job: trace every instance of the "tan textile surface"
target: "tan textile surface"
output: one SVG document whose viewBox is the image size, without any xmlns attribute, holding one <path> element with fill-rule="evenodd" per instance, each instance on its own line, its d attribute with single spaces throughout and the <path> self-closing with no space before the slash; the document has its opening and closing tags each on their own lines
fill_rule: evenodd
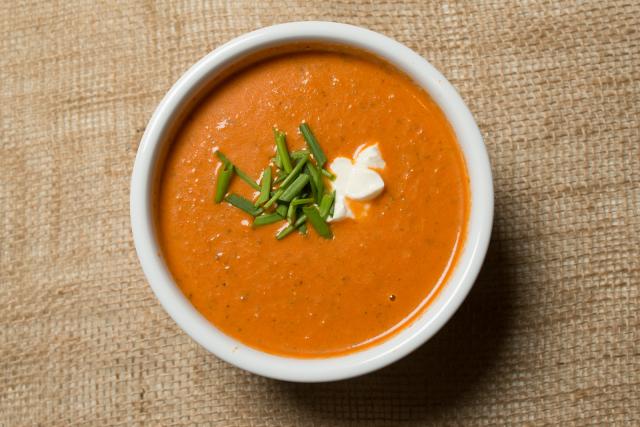
<svg viewBox="0 0 640 427">
<path fill-rule="evenodd" d="M 73 0 L 49 3 L 5 1 L 0 16 L 0 425 L 189 425 L 199 423 L 222 426 L 459 425 L 532 424 L 640 424 L 640 5 L 634 1 L 541 2 L 465 1 L 429 2 L 250 2 L 102 2 Z M 169 87 L 193 63 L 222 42 L 247 31 L 274 23 L 304 19 L 336 20 L 365 26 L 393 37 L 421 53 L 453 82 L 477 118 L 492 160 L 496 193 L 495 227 L 488 260 L 475 288 L 457 315 L 432 341 L 404 360 L 382 371 L 351 381 L 317 385 L 287 384 L 251 375 L 217 360 L 183 334 L 155 300 L 139 267 L 131 238 L 128 197 L 130 174 L 139 140 L 151 113 Z"/>
</svg>

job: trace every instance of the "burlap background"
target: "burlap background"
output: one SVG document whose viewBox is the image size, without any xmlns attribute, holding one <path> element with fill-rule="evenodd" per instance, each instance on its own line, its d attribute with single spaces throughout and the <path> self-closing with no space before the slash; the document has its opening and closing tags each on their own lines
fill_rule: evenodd
<svg viewBox="0 0 640 427">
<path fill-rule="evenodd" d="M 157 425 L 213 424 L 221 426 L 494 424 L 640 424 L 640 18 L 636 1 L 587 1 L 577 5 L 535 1 L 506 3 L 502 1 L 422 3 L 302 2 L 121 2 L 71 0 L 52 3 L 5 1 L 0 11 L 0 425 L 136 424 Z M 182 333 L 156 302 L 139 268 L 131 238 L 128 208 L 129 179 L 136 150 L 147 120 L 167 89 L 192 63 L 224 41 L 259 26 L 300 19 L 327 19 L 363 25 L 394 37 L 424 55 L 456 85 L 478 120 L 492 158 L 496 193 L 495 229 L 488 260 L 474 291 L 448 326 L 423 348 L 394 366 L 360 379 L 321 385 L 300 385 L 277 382 L 250 375 L 215 359 Z"/>
</svg>

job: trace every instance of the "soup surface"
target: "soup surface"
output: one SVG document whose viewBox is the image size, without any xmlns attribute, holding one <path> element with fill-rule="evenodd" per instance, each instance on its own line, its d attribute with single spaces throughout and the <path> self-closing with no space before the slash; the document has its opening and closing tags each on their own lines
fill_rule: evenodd
<svg viewBox="0 0 640 427">
<path fill-rule="evenodd" d="M 387 338 L 407 324 L 426 306 L 446 279 L 460 251 L 464 239 L 469 207 L 469 186 L 464 161 L 453 132 L 442 112 L 426 93 L 396 69 L 364 53 L 342 52 L 320 47 L 278 54 L 235 72 L 215 87 L 194 109 L 181 128 L 167 156 L 158 187 L 156 224 L 163 255 L 177 284 L 201 314 L 223 332 L 252 347 L 275 354 L 297 357 L 328 357 L 355 351 Z M 386 186 L 382 194 L 370 202 L 349 203 L 358 217 L 332 223 L 333 239 L 323 239 L 310 229 L 306 236 L 296 232 L 281 241 L 274 238 L 280 224 L 253 228 L 250 216 L 226 203 L 215 204 L 216 172 L 221 163 L 213 152 L 221 149 L 235 164 L 257 180 L 266 163 L 274 156 L 273 126 L 286 132 L 290 151 L 306 146 L 297 126 L 305 120 L 311 127 L 329 160 L 339 156 L 351 157 L 360 145 L 377 143 L 387 166 L 380 173 Z M 235 176 L 229 190 L 253 200 L 255 191 Z"/>
</svg>

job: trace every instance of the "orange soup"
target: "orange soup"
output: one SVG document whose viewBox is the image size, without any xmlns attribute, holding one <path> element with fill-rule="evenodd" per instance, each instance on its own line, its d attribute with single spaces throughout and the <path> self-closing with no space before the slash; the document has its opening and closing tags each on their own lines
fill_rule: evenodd
<svg viewBox="0 0 640 427">
<path fill-rule="evenodd" d="M 450 124 L 429 95 L 397 69 L 365 53 L 315 46 L 275 54 L 237 70 L 216 85 L 190 113 L 173 141 L 160 176 L 156 207 L 156 227 L 163 256 L 177 284 L 196 309 L 221 331 L 251 347 L 274 354 L 296 357 L 329 357 L 356 351 L 386 339 L 408 324 L 424 309 L 448 277 L 463 246 L 470 205 L 469 186 L 464 160 Z M 376 144 L 386 165 L 376 171 L 384 182 L 384 190 L 370 201 L 345 200 L 354 217 L 330 223 L 332 238 L 323 238 L 309 225 L 304 235 L 298 230 L 279 241 L 274 237 L 287 221 L 255 227 L 252 216 L 226 202 L 214 203 L 221 163 L 216 151 L 224 153 L 235 166 L 257 182 L 274 155 L 274 127 L 285 133 L 289 152 L 307 148 L 299 124 L 308 123 L 328 160 L 325 169 L 338 157 L 352 158 L 360 146 Z M 259 192 L 236 175 L 230 181 L 228 191 L 255 202 Z M 326 187 L 331 189 L 331 179 L 323 177 Z"/>
</svg>

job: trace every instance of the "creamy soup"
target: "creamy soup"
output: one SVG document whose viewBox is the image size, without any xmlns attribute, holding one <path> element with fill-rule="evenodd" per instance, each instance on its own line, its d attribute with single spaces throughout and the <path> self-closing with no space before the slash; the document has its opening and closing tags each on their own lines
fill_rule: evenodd
<svg viewBox="0 0 640 427">
<path fill-rule="evenodd" d="M 430 303 L 454 267 L 464 241 L 470 206 L 469 185 L 464 160 L 450 124 L 429 95 L 398 70 L 369 54 L 320 46 L 278 53 L 236 71 L 215 86 L 193 110 L 179 130 L 165 160 L 158 187 L 155 221 L 163 256 L 178 286 L 198 311 L 222 332 L 253 348 L 275 354 L 296 357 L 328 357 L 353 352 L 384 340 L 410 323 Z M 253 216 L 227 202 L 214 203 L 222 162 L 216 152 L 223 153 L 236 167 L 258 183 L 268 163 L 275 180 L 279 168 L 272 162 L 275 154 L 274 127 L 285 134 L 289 152 L 309 149 L 298 128 L 302 122 L 309 126 L 327 158 L 324 168 L 330 173 L 340 157 L 347 166 L 364 147 L 375 147 L 385 167 L 370 167 L 385 185 L 366 201 L 344 196 L 342 202 L 349 213 L 338 220 L 325 216 L 332 235 L 323 237 L 309 224 L 278 240 L 274 236 L 288 224 L 288 220 L 256 227 Z M 225 191 L 256 202 L 259 191 L 234 175 Z M 328 173 L 322 177 L 328 195 L 334 186 L 339 191 Z M 261 214 L 271 214 L 279 200 Z M 363 178 L 365 191 L 370 183 Z"/>
</svg>

